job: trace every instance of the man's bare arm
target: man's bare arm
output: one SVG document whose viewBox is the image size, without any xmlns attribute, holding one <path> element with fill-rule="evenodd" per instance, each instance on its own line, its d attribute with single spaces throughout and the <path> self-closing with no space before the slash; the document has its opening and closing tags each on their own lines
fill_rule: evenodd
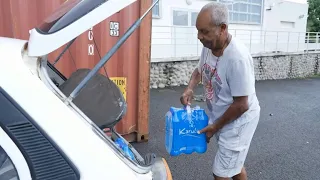
<svg viewBox="0 0 320 180">
<path fill-rule="evenodd" d="M 199 72 L 197 67 L 193 72 L 192 74 L 187 88 L 193 90 L 196 85 L 198 85 L 201 79 L 200 73 Z"/>
<path fill-rule="evenodd" d="M 215 125 L 218 130 L 222 128 L 225 125 L 232 121 L 237 119 L 249 109 L 248 101 L 248 97 L 247 96 L 243 96 L 241 97 L 233 97 L 234 101 L 223 115 L 216 121 Z"/>
<path fill-rule="evenodd" d="M 200 80 L 201 80 L 200 76 L 201 76 L 197 68 L 193 71 L 193 72 L 190 79 L 189 83 L 187 87 L 183 93 L 180 99 L 181 103 L 184 105 L 190 105 L 192 100 L 193 94 L 193 90 L 196 85 L 199 84 Z"/>
<path fill-rule="evenodd" d="M 234 101 L 229 107 L 223 115 L 213 124 L 201 130 L 200 133 L 207 132 L 214 132 L 214 133 L 221 129 L 223 126 L 237 119 L 249 109 L 248 101 L 248 97 L 247 96 L 244 96 L 240 97 L 233 97 Z"/>
</svg>

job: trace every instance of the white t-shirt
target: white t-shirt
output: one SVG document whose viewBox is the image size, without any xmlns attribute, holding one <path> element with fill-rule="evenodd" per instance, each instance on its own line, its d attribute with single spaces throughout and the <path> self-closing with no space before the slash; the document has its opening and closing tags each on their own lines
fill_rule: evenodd
<svg viewBox="0 0 320 180">
<path fill-rule="evenodd" d="M 224 113 L 233 102 L 233 96 L 248 96 L 249 106 L 249 110 L 236 120 L 226 125 L 227 126 L 232 127 L 239 126 L 258 116 L 260 112 L 260 107 L 255 90 L 255 80 L 253 60 L 251 55 L 246 46 L 233 37 L 232 37 L 231 41 L 219 58 L 213 55 L 210 49 L 204 47 L 201 54 L 200 60 L 198 65 L 198 69 L 201 75 L 205 94 L 206 102 L 209 110 L 208 115 L 210 119 L 209 124 L 211 124 L 224 114 Z"/>
</svg>

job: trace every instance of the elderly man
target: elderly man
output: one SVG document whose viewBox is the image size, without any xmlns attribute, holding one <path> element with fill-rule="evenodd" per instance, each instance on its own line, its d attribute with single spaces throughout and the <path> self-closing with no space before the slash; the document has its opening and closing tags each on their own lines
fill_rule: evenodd
<svg viewBox="0 0 320 180">
<path fill-rule="evenodd" d="M 257 127 L 260 115 L 260 107 L 255 90 L 255 82 L 253 61 L 250 53 L 247 48 L 230 34 L 228 32 L 228 8 L 223 4 L 214 2 L 206 5 L 199 14 L 196 23 L 196 27 L 198 31 L 198 38 L 204 46 L 198 66 L 194 71 L 188 86 L 185 90 L 180 99 L 183 105 L 191 104 L 194 88 L 199 82 L 203 82 L 207 106 L 209 110 L 208 115 L 210 119 L 209 124 L 207 127 L 199 131 L 199 133 L 206 133 L 208 143 L 213 134 L 217 138 L 218 150 L 215 156 L 213 164 L 213 172 L 215 180 L 230 179 L 242 180 L 247 179 L 246 171 L 244 165 L 251 141 Z"/>
</svg>

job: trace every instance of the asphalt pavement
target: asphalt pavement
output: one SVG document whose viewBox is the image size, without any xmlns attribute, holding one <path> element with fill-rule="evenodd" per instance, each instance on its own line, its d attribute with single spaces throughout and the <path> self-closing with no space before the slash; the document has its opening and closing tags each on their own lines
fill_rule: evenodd
<svg viewBox="0 0 320 180">
<path fill-rule="evenodd" d="M 250 148 L 245 165 L 248 175 L 248 180 L 307 180 L 320 179 L 318 174 L 320 167 L 320 78 L 312 78 L 308 79 L 257 81 L 256 86 L 257 95 L 259 99 L 261 108 L 261 118 Z M 215 141 L 210 142 L 207 152 L 203 154 L 182 155 L 177 157 L 170 157 L 165 149 L 164 142 L 165 113 L 169 110 L 170 106 L 180 107 L 179 98 L 185 87 L 174 87 L 176 88 L 158 89 L 151 90 L 150 98 L 149 141 L 145 143 L 133 143 L 134 147 L 142 154 L 152 152 L 164 157 L 168 162 L 174 180 L 213 180 L 212 173 L 212 163 L 216 149 Z M 195 94 L 202 95 L 202 88 L 200 87 L 196 89 Z M 205 108 L 204 102 L 194 102 Z"/>
</svg>

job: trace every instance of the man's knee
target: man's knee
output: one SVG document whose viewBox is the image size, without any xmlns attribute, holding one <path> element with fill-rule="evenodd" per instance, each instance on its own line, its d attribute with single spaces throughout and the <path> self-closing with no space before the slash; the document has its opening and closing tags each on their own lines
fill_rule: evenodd
<svg viewBox="0 0 320 180">
<path fill-rule="evenodd" d="M 240 173 L 232 177 L 232 178 L 232 180 L 247 180 L 247 174 L 245 168 L 243 167 Z M 230 180 L 231 178 L 229 178 L 221 177 L 217 176 L 213 173 L 214 180 Z"/>
<path fill-rule="evenodd" d="M 213 173 L 214 180 L 230 180 L 230 178 L 226 178 L 217 176 Z"/>
<path fill-rule="evenodd" d="M 243 171 L 244 162 L 246 157 L 247 152 L 247 148 L 241 151 L 232 150 L 222 147 L 224 146 L 219 146 L 218 150 L 213 163 L 213 172 L 215 179 L 230 179 L 235 176 L 236 179 L 238 174 L 243 174 L 241 177 L 244 175 L 245 171 Z"/>
<path fill-rule="evenodd" d="M 243 167 L 240 173 L 232 177 L 233 180 L 247 180 L 247 174 L 245 168 Z"/>
</svg>

